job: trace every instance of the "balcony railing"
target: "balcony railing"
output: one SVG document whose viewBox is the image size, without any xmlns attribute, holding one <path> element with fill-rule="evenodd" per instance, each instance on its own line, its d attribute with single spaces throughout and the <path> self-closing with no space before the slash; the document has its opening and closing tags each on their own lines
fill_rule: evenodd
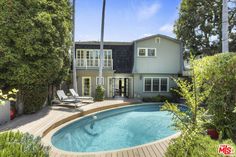
<svg viewBox="0 0 236 157">
<path fill-rule="evenodd" d="M 100 64 L 100 59 L 77 59 L 77 67 L 80 68 L 90 69 L 95 68 L 99 68 Z M 104 62 L 104 68 L 111 68 L 112 70 L 113 66 L 113 60 L 111 59 L 105 59 Z"/>
</svg>

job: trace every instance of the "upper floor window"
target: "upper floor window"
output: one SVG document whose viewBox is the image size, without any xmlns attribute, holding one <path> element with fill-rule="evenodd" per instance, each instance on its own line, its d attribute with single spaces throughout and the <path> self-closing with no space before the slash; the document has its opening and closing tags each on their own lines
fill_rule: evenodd
<svg viewBox="0 0 236 157">
<path fill-rule="evenodd" d="M 156 48 L 138 48 L 138 56 L 143 57 L 155 57 L 156 55 Z"/>
<path fill-rule="evenodd" d="M 98 49 L 77 49 L 76 51 L 77 55 L 77 59 L 86 60 L 84 59 L 91 60 L 99 60 L 100 58 L 100 50 Z M 104 59 L 107 60 L 111 60 L 112 58 L 112 50 L 104 50 Z"/>
<path fill-rule="evenodd" d="M 155 38 L 155 43 L 160 44 L 161 37 L 160 39 L 160 37 L 156 37 L 158 38 Z"/>
</svg>

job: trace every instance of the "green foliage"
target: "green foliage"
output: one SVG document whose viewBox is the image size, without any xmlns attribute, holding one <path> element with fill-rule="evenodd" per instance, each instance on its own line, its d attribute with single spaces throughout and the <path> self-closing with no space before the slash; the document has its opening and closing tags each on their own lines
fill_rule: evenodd
<svg viewBox="0 0 236 157">
<path fill-rule="evenodd" d="M 69 71 L 69 55 L 68 51 L 71 44 L 71 9 L 70 2 L 67 0 L 54 1 L 50 0 L 31 0 L 15 1 L 1 0 L 0 3 L 0 71 L 0 83 L 1 87 L 5 87 L 16 88 L 23 92 L 22 89 L 37 88 L 41 86 L 46 87 L 53 84 L 58 84 L 65 78 Z M 30 97 L 31 101 L 35 99 L 34 97 Z M 38 92 L 33 95 L 36 96 Z M 24 97 L 23 100 L 27 100 Z"/>
<path fill-rule="evenodd" d="M 234 148 L 235 151 L 236 149 L 236 145 L 230 140 L 223 141 L 220 143 L 219 141 L 213 140 L 208 136 L 207 136 L 196 134 L 194 134 L 194 133 L 183 138 L 183 135 L 173 140 L 172 141 L 165 154 L 166 157 L 219 157 L 223 155 L 218 154 L 219 143 L 220 144 L 228 144 Z"/>
<path fill-rule="evenodd" d="M 209 112 L 212 116 L 212 123 L 215 127 L 221 134 L 223 138 L 231 137 L 233 140 L 233 133 L 236 128 L 236 123 L 235 121 L 236 117 L 236 113 L 233 112 L 236 105 L 236 53 L 225 53 L 209 57 L 206 57 L 201 60 L 195 61 L 196 73 L 198 76 L 199 82 L 201 82 L 206 88 L 211 87 L 212 89 L 208 96 L 206 103 L 209 110 Z"/>
<path fill-rule="evenodd" d="M 10 91 L 9 90 L 7 94 L 4 94 L 2 90 L 0 88 L 0 105 L 3 104 L 4 104 L 4 100 L 13 101 L 15 101 L 15 98 L 14 97 L 18 91 L 19 90 L 13 89 Z"/>
<path fill-rule="evenodd" d="M 143 102 L 160 102 L 171 101 L 171 98 L 166 96 L 160 95 L 156 95 L 158 96 L 150 97 L 145 97 L 143 98 Z"/>
<path fill-rule="evenodd" d="M 178 108 L 176 104 L 174 104 L 167 102 L 165 104 L 162 108 L 162 110 L 168 110 L 172 112 L 174 116 L 173 115 L 175 124 L 174 122 L 175 127 L 179 130 L 184 134 L 190 134 L 193 132 L 197 133 L 201 133 L 204 132 L 204 127 L 203 127 L 207 121 L 206 113 L 205 109 L 200 107 L 201 104 L 206 100 L 209 95 L 211 91 L 212 86 L 206 86 L 200 81 L 199 77 L 200 76 L 195 73 L 197 67 L 193 65 L 193 57 L 191 60 L 191 67 L 192 67 L 191 71 L 192 75 L 191 78 L 192 82 L 186 81 L 188 80 L 183 80 L 181 79 L 175 80 L 179 88 L 179 91 L 175 91 L 177 92 L 185 99 L 185 103 L 188 108 L 188 112 L 183 112 Z"/>
<path fill-rule="evenodd" d="M 49 155 L 49 148 L 42 145 L 40 141 L 40 138 L 34 138 L 32 135 L 28 134 L 24 134 L 17 132 L 3 132 L 5 133 L 0 133 L 0 156 L 3 157 L 31 157 L 35 156 L 40 157 L 48 157 Z"/>
<path fill-rule="evenodd" d="M 179 19 L 176 21 L 174 31 L 179 39 L 184 42 L 185 47 L 191 51 L 197 54 L 205 53 L 206 54 L 213 54 L 221 52 L 221 48 L 222 30 L 221 32 L 222 24 L 222 0 L 182 0 L 179 12 Z M 230 51 L 236 51 L 236 39 L 235 41 L 236 35 L 235 31 L 236 29 L 236 8 L 234 4 L 229 5 L 229 27 L 230 47 Z"/>
<path fill-rule="evenodd" d="M 170 89 L 171 97 L 172 101 L 174 102 L 178 102 L 180 100 L 181 96 L 178 91 L 179 91 L 179 87 L 174 87 Z"/>
<path fill-rule="evenodd" d="M 24 113 L 29 114 L 34 113 L 40 110 L 43 106 L 47 98 L 48 92 L 48 91 L 47 87 L 40 86 L 36 86 L 34 87 L 24 88 L 22 93 L 24 98 Z"/>
<path fill-rule="evenodd" d="M 191 61 L 192 78 L 192 82 L 188 82 L 183 80 L 175 80 L 180 88 L 179 93 L 186 99 L 186 104 L 189 108 L 189 112 L 181 112 L 176 105 L 167 102 L 162 109 L 171 111 L 174 115 L 174 124 L 177 129 L 181 131 L 181 135 L 179 138 L 175 139 L 168 149 L 166 155 L 168 157 L 176 156 L 177 157 L 187 157 L 210 156 L 210 157 L 219 156 L 217 153 L 219 142 L 227 143 L 236 148 L 235 144 L 230 140 L 234 140 L 232 133 L 235 126 L 235 114 L 233 111 L 235 107 L 236 75 L 236 55 L 232 53 L 226 53 L 204 58 L 200 60 Z M 214 125 L 215 128 L 220 132 L 222 137 L 226 138 L 231 137 L 232 139 L 227 141 L 214 141 L 208 137 L 203 135 L 206 128 L 206 124 Z M 207 111 L 199 106 L 202 102 L 207 104 Z M 213 116 L 209 116 L 210 113 Z"/>
<path fill-rule="evenodd" d="M 96 93 L 95 98 L 96 101 L 103 101 L 104 99 L 105 89 L 102 87 L 104 86 L 98 85 L 96 89 Z"/>
</svg>

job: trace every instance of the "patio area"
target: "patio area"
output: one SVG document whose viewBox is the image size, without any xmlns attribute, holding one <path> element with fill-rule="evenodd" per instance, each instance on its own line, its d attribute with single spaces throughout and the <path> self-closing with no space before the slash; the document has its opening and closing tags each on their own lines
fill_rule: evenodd
<svg viewBox="0 0 236 157">
<path fill-rule="evenodd" d="M 96 102 L 92 104 L 86 105 L 76 109 L 72 107 L 72 108 L 57 105 L 53 106 L 47 106 L 37 113 L 30 115 L 24 115 L 17 118 L 10 122 L 0 126 L 0 132 L 10 130 L 18 131 L 26 133 L 26 132 L 31 134 L 35 136 L 39 136 L 42 137 L 43 142 L 47 144 L 50 140 L 50 131 L 63 124 L 77 118 L 82 116 L 88 114 L 98 111 L 116 107 L 123 106 L 131 104 L 140 102 L 140 100 L 134 99 L 120 99 L 116 100 L 106 100 L 102 102 Z M 74 153 L 66 152 L 59 150 L 54 147 L 52 147 L 50 152 L 50 156 L 55 157 L 63 156 L 70 157 L 130 157 L 159 157 L 163 156 L 168 146 L 168 144 L 171 138 L 176 137 L 174 134 L 173 136 L 154 142 L 135 147 L 110 152 L 88 153 Z"/>
</svg>

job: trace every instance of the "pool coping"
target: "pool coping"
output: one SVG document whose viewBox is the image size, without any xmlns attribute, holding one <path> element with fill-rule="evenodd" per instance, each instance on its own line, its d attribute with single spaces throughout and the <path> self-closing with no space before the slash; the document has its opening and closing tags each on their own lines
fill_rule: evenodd
<svg viewBox="0 0 236 157">
<path fill-rule="evenodd" d="M 113 109 L 117 109 L 127 107 L 139 105 L 144 105 L 143 102 L 136 102 L 132 103 L 126 103 L 111 105 L 103 107 L 100 107 L 85 111 L 81 113 L 81 112 L 77 114 L 71 116 L 64 119 L 63 119 L 47 129 L 43 134 L 43 136 L 42 140 L 43 144 L 48 146 L 51 148 L 50 153 L 51 155 L 49 156 L 54 156 L 55 154 L 59 155 L 58 154 L 69 156 L 80 156 L 82 157 L 91 155 L 104 154 L 119 152 L 133 150 L 141 148 L 147 146 L 151 146 L 156 144 L 159 143 L 159 144 L 165 142 L 169 141 L 174 138 L 177 138 L 182 133 L 178 132 L 176 133 L 167 137 L 163 138 L 159 140 L 154 141 L 140 145 L 127 148 L 118 149 L 114 150 L 105 151 L 91 152 L 73 152 L 62 150 L 58 148 L 57 148 L 51 143 L 51 139 L 54 134 L 55 133 L 59 130 L 68 125 L 82 118 L 92 115 L 96 113 L 108 111 Z M 148 103 L 144 103 L 147 104 L 156 104 L 155 103 Z"/>
</svg>

